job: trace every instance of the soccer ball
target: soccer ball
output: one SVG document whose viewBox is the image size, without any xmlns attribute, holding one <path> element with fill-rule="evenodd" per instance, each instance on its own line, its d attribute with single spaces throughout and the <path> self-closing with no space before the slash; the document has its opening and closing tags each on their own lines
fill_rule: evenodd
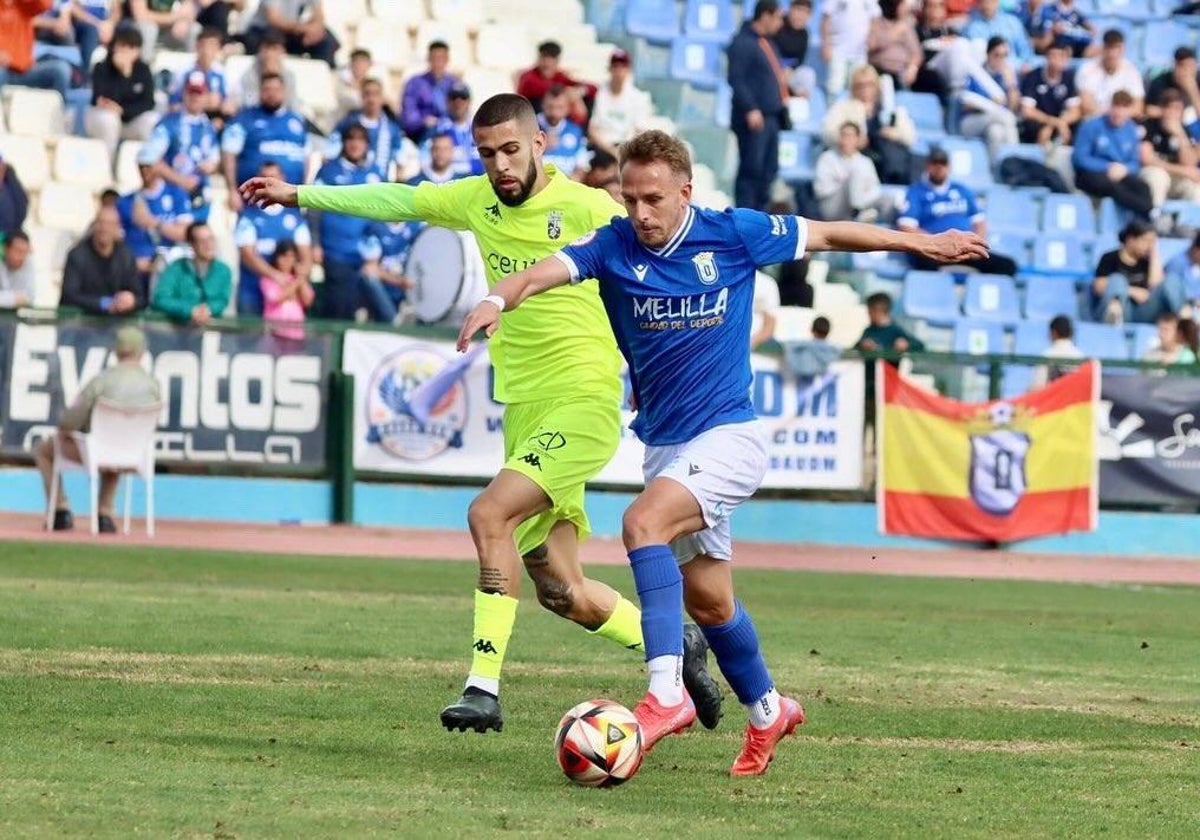
<svg viewBox="0 0 1200 840">
<path fill-rule="evenodd" d="M 555 740 L 555 753 L 560 767 L 569 779 L 579 785 L 593 787 L 607 787 L 619 785 L 632 777 L 640 767 L 643 757 L 641 728 L 632 712 L 620 704 L 609 700 L 597 699 L 583 702 L 568 711 L 558 725 Z"/>
</svg>

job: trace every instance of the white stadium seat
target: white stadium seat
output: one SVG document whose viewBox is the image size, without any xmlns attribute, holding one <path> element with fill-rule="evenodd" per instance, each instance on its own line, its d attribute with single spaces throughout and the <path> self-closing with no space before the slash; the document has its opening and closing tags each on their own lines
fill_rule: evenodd
<svg viewBox="0 0 1200 840">
<path fill-rule="evenodd" d="M 50 178 L 50 165 L 44 144 L 40 138 L 12 135 L 0 135 L 0 152 L 27 190 L 39 190 Z"/>
<path fill-rule="evenodd" d="M 333 76 L 328 64 L 320 60 L 289 57 L 285 61 L 286 68 L 294 73 L 298 97 L 307 107 L 319 115 L 328 115 L 336 111 L 337 105 L 333 82 Z"/>
<path fill-rule="evenodd" d="M 27 228 L 30 239 L 32 258 L 37 269 L 45 269 L 50 272 L 61 272 L 65 262 L 67 252 L 74 244 L 74 238 L 69 231 L 36 225 Z"/>
<path fill-rule="evenodd" d="M 356 27 L 362 19 L 369 17 L 370 12 L 366 0 L 336 0 L 323 4 L 326 22 L 328 27 L 340 36 L 347 26 Z"/>
<path fill-rule="evenodd" d="M 98 139 L 69 136 L 60 139 L 55 148 L 53 175 L 57 181 L 79 184 L 98 192 L 112 185 L 112 165 L 106 145 Z"/>
<path fill-rule="evenodd" d="M 812 309 L 795 306 L 781 306 L 774 311 L 776 324 L 773 334 L 775 340 L 781 342 L 797 342 L 811 339 L 811 325 L 816 316 L 816 312 Z"/>
<path fill-rule="evenodd" d="M 361 23 L 357 31 L 356 46 L 367 50 L 371 53 L 373 61 L 388 68 L 403 68 L 413 59 L 414 53 L 411 36 L 406 24 L 386 19 L 368 18 Z"/>
<path fill-rule="evenodd" d="M 141 185 L 141 178 L 137 162 L 137 156 L 143 145 L 141 141 L 125 140 L 119 145 L 117 153 L 116 169 L 116 189 L 123 194 L 139 189 Z"/>
<path fill-rule="evenodd" d="M 173 77 L 177 76 L 193 68 L 196 63 L 196 57 L 194 53 L 157 49 L 154 55 L 152 69 L 156 74 L 164 70 L 168 71 Z"/>
<path fill-rule="evenodd" d="M 386 19 L 404 24 L 414 29 L 427 18 L 424 0 L 371 0 L 371 12 L 373 17 Z"/>
<path fill-rule="evenodd" d="M 511 92 L 513 88 L 513 79 L 511 73 L 499 70 L 494 70 L 478 67 L 472 67 L 464 73 L 463 80 L 471 90 L 472 102 L 475 106 L 492 96 L 500 93 Z"/>
<path fill-rule="evenodd" d="M 38 137 L 66 134 L 63 100 L 57 92 L 24 87 L 12 86 L 10 90 L 10 98 L 8 110 L 8 124 L 13 134 Z"/>
<path fill-rule="evenodd" d="M 450 21 L 460 23 L 471 28 L 477 27 L 485 21 L 485 12 L 483 0 L 428 0 L 432 19 L 439 21 Z"/>
<path fill-rule="evenodd" d="M 563 46 L 561 64 L 567 71 L 582 79 L 593 80 L 598 83 L 607 78 L 610 59 L 615 48 L 612 44 L 579 42 Z M 531 66 L 536 57 L 532 51 L 527 63 Z"/>
<path fill-rule="evenodd" d="M 532 63 L 530 56 L 534 54 L 533 43 L 528 29 L 520 25 L 497 23 L 490 23 L 480 26 L 476 41 L 476 62 L 480 67 L 510 71 L 524 68 Z"/>
<path fill-rule="evenodd" d="M 80 234 L 87 228 L 94 218 L 96 209 L 96 200 L 91 190 L 83 186 L 50 181 L 41 189 L 39 207 L 39 221 L 41 225 Z"/>
<path fill-rule="evenodd" d="M 471 40 L 465 25 L 450 21 L 425 21 L 418 27 L 413 50 L 423 58 L 430 42 L 437 40 L 447 43 L 450 50 L 450 62 L 453 67 L 461 67 L 469 65 L 472 57 Z"/>
<path fill-rule="evenodd" d="M 35 270 L 35 280 L 34 295 L 32 306 L 41 309 L 52 309 L 57 308 L 61 297 L 62 271 L 56 272 L 39 268 Z"/>
</svg>

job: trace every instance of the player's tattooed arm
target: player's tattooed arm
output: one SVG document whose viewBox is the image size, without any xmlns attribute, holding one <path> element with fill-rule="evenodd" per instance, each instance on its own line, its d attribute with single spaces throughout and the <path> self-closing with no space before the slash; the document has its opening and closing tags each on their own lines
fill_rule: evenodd
<svg viewBox="0 0 1200 840">
<path fill-rule="evenodd" d="M 502 570 L 491 567 L 482 567 L 479 572 L 478 583 L 478 589 L 486 594 L 493 594 L 508 595 L 509 589 L 509 580 L 507 576 Z"/>
</svg>

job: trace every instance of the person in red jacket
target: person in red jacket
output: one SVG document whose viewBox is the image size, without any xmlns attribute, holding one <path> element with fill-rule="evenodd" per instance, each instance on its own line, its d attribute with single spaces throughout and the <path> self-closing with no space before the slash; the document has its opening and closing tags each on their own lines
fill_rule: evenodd
<svg viewBox="0 0 1200 840">
<path fill-rule="evenodd" d="M 15 85 L 57 90 L 65 99 L 70 83 L 70 66 L 60 59 L 50 59 L 35 64 L 33 56 L 34 34 L 33 19 L 52 8 L 52 0 L 0 0 L 0 86 Z"/>
<path fill-rule="evenodd" d="M 555 41 L 545 41 L 538 46 L 538 60 L 534 66 L 520 75 L 517 86 L 517 93 L 531 101 L 537 112 L 541 113 L 541 101 L 552 87 L 561 86 L 568 92 L 571 104 L 569 119 L 581 125 L 586 124 L 589 112 L 588 103 L 594 100 L 597 90 L 595 85 L 573 79 L 560 69 L 561 46 Z"/>
</svg>

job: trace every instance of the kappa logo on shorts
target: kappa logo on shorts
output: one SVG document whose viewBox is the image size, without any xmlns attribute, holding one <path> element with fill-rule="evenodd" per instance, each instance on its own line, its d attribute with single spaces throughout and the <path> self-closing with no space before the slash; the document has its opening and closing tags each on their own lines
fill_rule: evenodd
<svg viewBox="0 0 1200 840">
<path fill-rule="evenodd" d="M 540 471 L 542 470 L 540 457 L 532 453 L 528 453 L 519 460 L 528 464 L 529 464 Z"/>
<path fill-rule="evenodd" d="M 544 432 L 532 438 L 532 442 L 546 452 L 557 450 L 566 446 L 566 439 L 561 433 L 555 432 Z"/>
</svg>

